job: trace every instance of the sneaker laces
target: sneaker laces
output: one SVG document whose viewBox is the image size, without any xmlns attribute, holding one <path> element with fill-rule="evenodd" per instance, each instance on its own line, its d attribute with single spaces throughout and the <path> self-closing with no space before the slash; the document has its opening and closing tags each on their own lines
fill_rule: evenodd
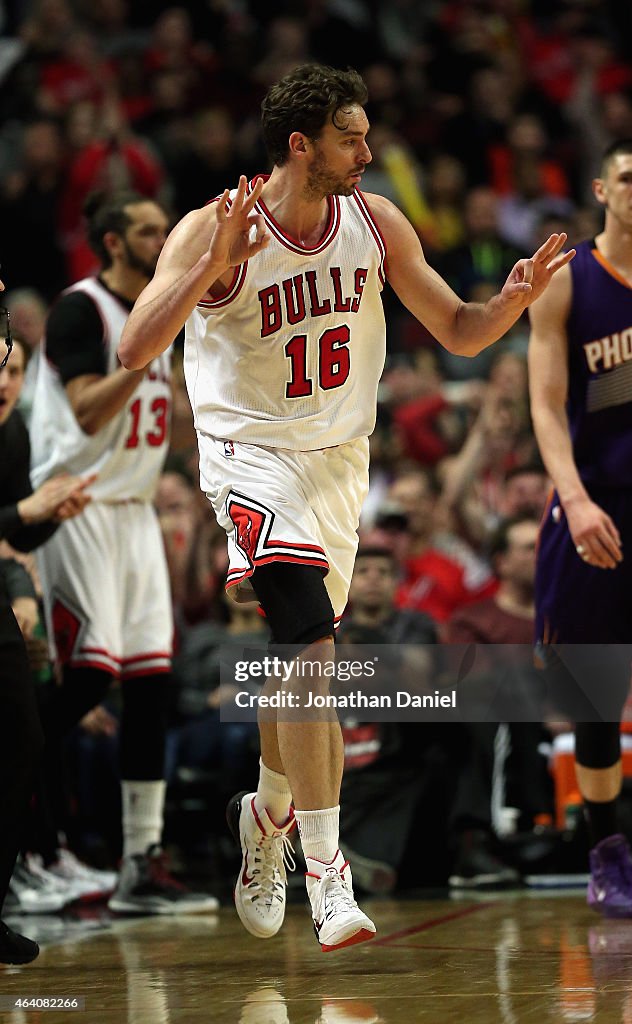
<svg viewBox="0 0 632 1024">
<path fill-rule="evenodd" d="M 313 916 L 315 920 L 320 922 L 334 913 L 351 911 L 359 908 L 352 892 L 342 874 L 334 868 L 329 868 L 320 876 Z M 327 903 L 327 914 L 325 911 Z"/>
<path fill-rule="evenodd" d="M 293 871 L 296 867 L 293 847 L 288 835 L 263 835 L 255 844 L 255 855 L 253 859 L 252 880 L 270 904 L 275 897 L 281 901 L 283 895 L 277 891 L 280 886 L 285 886 L 287 882 L 287 869 Z M 255 893 L 252 899 L 256 899 L 259 893 Z"/>
</svg>

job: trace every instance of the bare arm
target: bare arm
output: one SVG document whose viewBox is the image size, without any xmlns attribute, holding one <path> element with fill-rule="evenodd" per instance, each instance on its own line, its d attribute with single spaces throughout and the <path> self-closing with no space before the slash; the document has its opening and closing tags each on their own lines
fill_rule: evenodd
<svg viewBox="0 0 632 1024">
<path fill-rule="evenodd" d="M 84 479 L 64 474 L 59 476 L 53 477 L 41 484 L 39 488 L 19 501 L 16 507 L 22 523 L 27 527 L 51 521 L 58 523 L 79 514 L 92 499 L 85 491 L 96 480 L 96 474 Z M 31 547 L 23 549 L 21 540 L 12 535 L 10 540 L 18 550 L 31 550 Z M 48 538 L 44 537 L 31 546 L 37 547 Z"/>
<path fill-rule="evenodd" d="M 416 232 L 400 211 L 389 201 L 378 195 L 367 195 L 367 199 L 379 225 L 387 247 L 388 279 L 401 301 L 418 320 L 423 323 L 444 347 L 454 354 L 474 356 L 502 336 L 517 320 L 525 308 L 542 293 L 555 273 L 573 258 L 574 250 L 559 256 L 566 239 L 565 234 L 551 236 L 531 259 L 520 260 L 514 267 L 500 293 L 484 304 L 462 302 L 442 278 L 427 264 Z"/>
<path fill-rule="evenodd" d="M 228 189 L 216 204 L 189 213 L 171 233 L 161 253 L 154 277 L 140 295 L 127 321 L 119 347 L 119 357 L 126 368 L 136 370 L 144 367 L 171 344 L 188 317 L 204 294 L 232 268 L 253 257 L 267 245 L 269 240 L 262 217 L 251 212 L 261 192 L 264 183 L 260 178 L 250 196 L 246 197 L 246 179 L 242 175 L 237 192 L 228 211 L 226 205 L 229 196 Z"/>
<path fill-rule="evenodd" d="M 488 453 L 488 440 L 489 432 L 498 413 L 499 398 L 489 387 L 478 415 L 460 451 L 452 457 L 445 472 L 442 498 L 451 509 L 458 507 L 473 482 L 485 464 Z"/>
<path fill-rule="evenodd" d="M 66 385 L 66 391 L 75 416 L 82 430 L 88 435 L 93 435 L 108 423 L 124 406 L 144 377 L 144 371 L 131 371 L 121 368 L 108 375 L 84 374 L 70 380 Z"/>
<path fill-rule="evenodd" d="M 560 498 L 575 545 L 582 550 L 585 560 L 603 568 L 614 568 L 622 558 L 619 534 L 612 520 L 590 498 L 581 479 L 575 462 L 566 408 L 568 389 L 568 353 L 566 325 L 572 299 L 572 284 L 570 270 L 566 269 L 556 277 L 550 287 L 530 309 L 531 331 L 528 356 L 531 409 L 535 432 L 542 457 Z"/>
</svg>

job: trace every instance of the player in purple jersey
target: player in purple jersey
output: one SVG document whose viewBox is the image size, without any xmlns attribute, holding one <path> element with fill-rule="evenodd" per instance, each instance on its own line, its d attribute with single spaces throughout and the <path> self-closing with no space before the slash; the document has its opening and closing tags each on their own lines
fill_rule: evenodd
<svg viewBox="0 0 632 1024">
<path fill-rule="evenodd" d="M 577 779 L 584 801 L 591 841 L 588 903 L 608 916 L 632 916 L 632 858 L 628 844 L 617 828 L 617 801 L 621 788 L 620 718 L 630 686 L 632 561 L 623 558 L 632 526 L 632 139 L 615 142 L 604 154 L 599 177 L 592 183 L 595 196 L 605 210 L 605 229 L 593 240 L 579 245 L 575 261 L 560 272 L 530 310 L 532 330 L 529 353 L 531 403 L 534 425 L 541 452 L 556 489 L 545 514 L 540 539 L 536 584 L 536 637 L 557 693 L 558 705 L 575 719 L 575 754 Z"/>
</svg>

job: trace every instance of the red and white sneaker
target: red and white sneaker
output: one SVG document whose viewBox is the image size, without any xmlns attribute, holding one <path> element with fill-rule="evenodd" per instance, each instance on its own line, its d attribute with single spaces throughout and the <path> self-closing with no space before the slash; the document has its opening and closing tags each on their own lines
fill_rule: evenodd
<svg viewBox="0 0 632 1024">
<path fill-rule="evenodd" d="M 292 846 L 289 836 L 296 824 L 292 810 L 288 822 L 279 827 L 265 811 L 259 816 L 255 809 L 255 794 L 243 792 L 233 797 L 227 807 L 227 821 L 232 834 L 241 847 L 242 863 L 234 891 L 235 904 L 239 918 L 247 931 L 259 938 L 268 938 L 275 935 L 283 924 L 286 902 L 287 868 L 294 871 L 295 865 Z"/>
<path fill-rule="evenodd" d="M 134 854 L 123 858 L 116 890 L 108 902 L 108 908 L 117 914 L 172 915 L 216 912 L 220 902 L 211 894 L 190 891 L 172 877 L 168 869 L 165 855 L 159 844 L 151 844 L 144 853 Z"/>
<path fill-rule="evenodd" d="M 118 873 L 113 871 L 106 871 L 93 868 L 80 861 L 73 852 L 63 846 L 57 850 L 57 860 L 46 869 L 56 877 L 75 884 L 81 889 L 79 899 L 83 902 L 96 901 L 110 896 L 115 890 L 118 879 Z"/>
<path fill-rule="evenodd" d="M 353 894 L 351 870 L 341 851 L 340 850 L 329 864 L 307 857 L 306 885 L 311 905 L 315 932 L 323 952 L 328 952 L 369 940 L 375 936 L 376 928 L 374 924 L 358 907 Z"/>
</svg>

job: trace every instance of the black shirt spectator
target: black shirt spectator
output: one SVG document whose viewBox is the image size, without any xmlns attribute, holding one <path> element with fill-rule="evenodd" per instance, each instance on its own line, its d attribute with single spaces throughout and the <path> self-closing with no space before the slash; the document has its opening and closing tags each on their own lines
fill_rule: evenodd
<svg viewBox="0 0 632 1024">
<path fill-rule="evenodd" d="M 23 522 L 17 507 L 19 502 L 33 493 L 29 474 L 30 456 L 30 447 L 28 433 L 19 411 L 13 410 L 6 422 L 0 425 L 0 494 L 2 495 L 0 509 L 0 538 L 8 540 L 15 549 L 22 551 L 31 551 L 50 538 L 58 527 L 57 523 L 49 521 L 27 525 Z"/>
</svg>

